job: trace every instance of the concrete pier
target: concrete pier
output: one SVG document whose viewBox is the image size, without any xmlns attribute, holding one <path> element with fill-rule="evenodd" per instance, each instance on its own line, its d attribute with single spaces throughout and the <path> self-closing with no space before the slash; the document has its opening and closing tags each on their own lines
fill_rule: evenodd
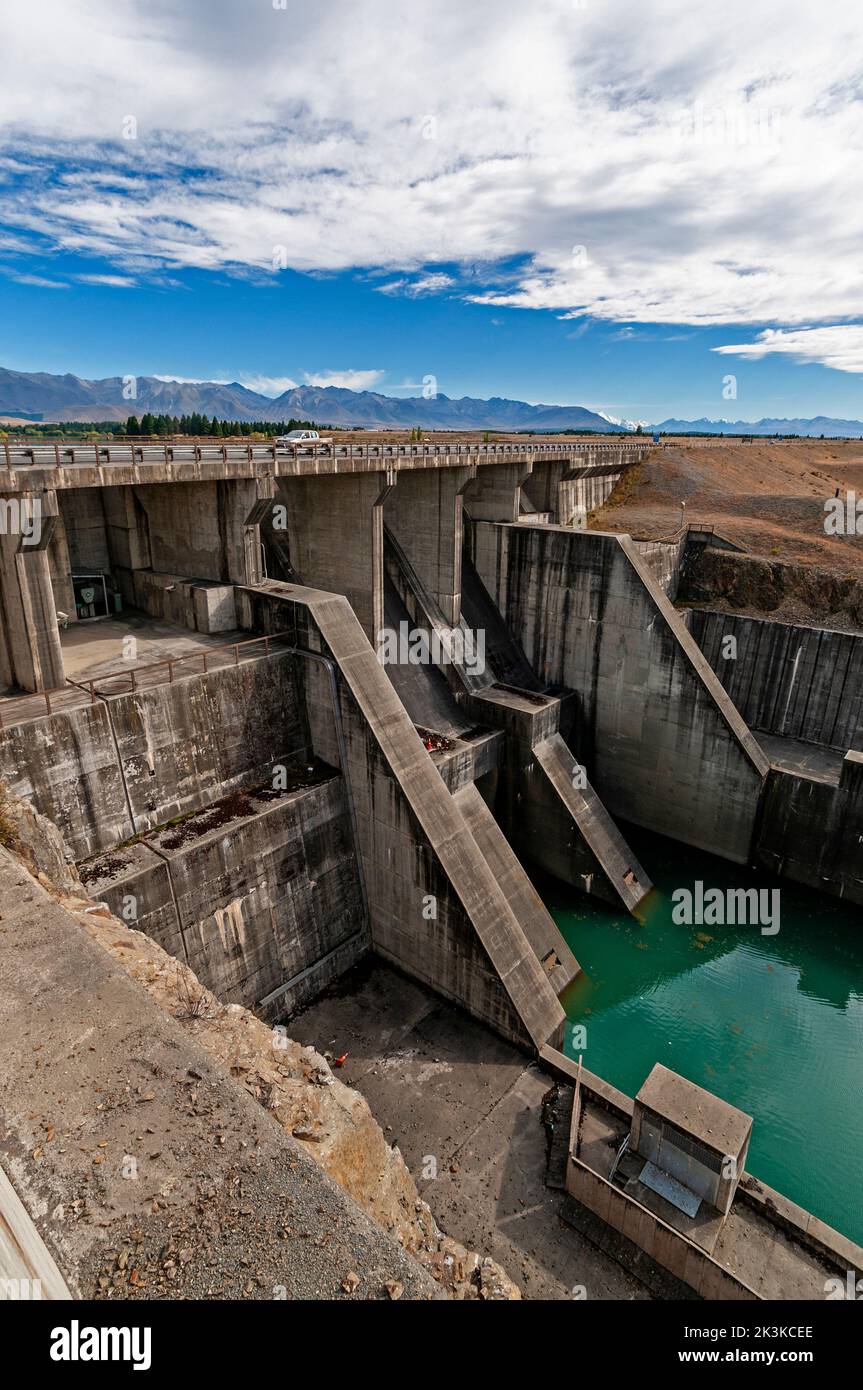
<svg viewBox="0 0 863 1390">
<path fill-rule="evenodd" d="M 17 530 L 4 525 L 0 537 L 0 613 L 2 620 L 0 639 L 0 684 L 35 691 L 50 689 L 63 684 L 63 669 L 49 559 L 49 547 L 57 517 L 57 499 L 53 492 L 17 498 L 19 518 L 23 507 L 27 509 L 26 527 L 22 519 Z"/>
</svg>

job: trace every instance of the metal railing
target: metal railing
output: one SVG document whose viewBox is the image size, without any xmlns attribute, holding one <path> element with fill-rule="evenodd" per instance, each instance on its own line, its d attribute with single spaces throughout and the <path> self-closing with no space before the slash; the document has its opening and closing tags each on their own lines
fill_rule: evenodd
<svg viewBox="0 0 863 1390">
<path fill-rule="evenodd" d="M 200 664 L 199 674 L 206 674 L 210 668 L 209 662 L 220 653 L 233 652 L 233 666 L 240 665 L 240 650 L 253 646 L 263 646 L 263 657 L 269 657 L 272 643 L 293 642 L 295 634 L 286 632 L 262 635 L 232 643 L 217 644 L 141 666 L 129 671 L 110 672 L 82 681 L 68 680 L 64 686 L 25 694 L 0 701 L 0 728 L 7 727 L 9 712 L 35 702 L 43 702 L 45 715 L 54 714 L 59 695 L 68 695 L 73 691 L 89 695 L 91 704 L 101 699 L 134 692 L 146 685 L 173 683 L 179 667 L 187 663 Z M 99 690 L 99 686 L 120 681 L 129 681 L 128 689 Z M 159 669 L 167 669 L 164 682 L 145 679 Z M 220 661 L 216 669 L 222 669 L 231 662 Z M 195 671 L 182 673 L 190 675 Z"/>
<path fill-rule="evenodd" d="M 192 441 L 185 442 L 59 443 L 41 445 L 31 441 L 3 440 L 3 455 L 7 469 L 26 467 L 101 467 L 213 462 L 278 463 L 304 459 L 385 460 L 424 458 L 463 458 L 468 461 L 557 458 L 585 454 L 628 453 L 639 454 L 649 448 L 649 440 L 614 437 L 610 439 L 548 438 L 492 443 L 458 439 L 420 443 L 343 443 L 338 441 L 290 444 Z"/>
</svg>

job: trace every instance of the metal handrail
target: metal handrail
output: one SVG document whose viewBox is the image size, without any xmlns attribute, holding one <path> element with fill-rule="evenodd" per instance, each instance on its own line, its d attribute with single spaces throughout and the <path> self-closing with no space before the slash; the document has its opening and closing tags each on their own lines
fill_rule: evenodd
<svg viewBox="0 0 863 1390">
<path fill-rule="evenodd" d="M 202 661 L 202 675 L 208 672 L 208 659 L 219 652 L 234 651 L 234 666 L 239 665 L 241 648 L 264 643 L 264 657 L 269 656 L 271 643 L 293 640 L 293 633 L 286 631 L 274 634 L 263 634 L 237 642 L 219 644 L 152 663 L 127 672 L 120 671 L 89 679 L 83 682 L 68 680 L 64 686 L 29 693 L 0 701 L 0 728 L 6 727 L 3 712 L 40 698 L 44 701 L 46 714 L 50 716 L 53 712 L 51 697 L 67 693 L 71 687 L 89 695 L 91 703 L 96 703 L 98 699 L 137 691 L 142 676 L 164 667 L 169 668 L 166 683 L 173 683 L 176 667 L 187 661 Z M 130 683 L 128 691 L 101 692 L 96 688 L 100 683 L 128 679 Z"/>
</svg>

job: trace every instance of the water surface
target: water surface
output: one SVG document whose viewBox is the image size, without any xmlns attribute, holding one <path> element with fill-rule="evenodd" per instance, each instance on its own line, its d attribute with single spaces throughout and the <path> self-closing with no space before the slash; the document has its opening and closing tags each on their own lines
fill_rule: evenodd
<svg viewBox="0 0 863 1390">
<path fill-rule="evenodd" d="M 542 880 L 541 893 L 585 972 L 562 999 L 568 1015 L 566 1049 L 573 1056 L 572 1026 L 586 1025 L 585 1065 L 633 1097 L 657 1060 L 753 1115 L 754 1125 L 747 1169 L 857 1242 L 863 1243 L 863 910 L 771 876 L 754 872 L 629 827 L 625 833 L 657 887 L 641 924 L 554 880 Z M 681 926 L 672 922 L 672 890 L 692 886 L 700 878 L 708 888 L 781 888 L 781 921 L 777 935 L 761 935 L 758 926 Z"/>
</svg>

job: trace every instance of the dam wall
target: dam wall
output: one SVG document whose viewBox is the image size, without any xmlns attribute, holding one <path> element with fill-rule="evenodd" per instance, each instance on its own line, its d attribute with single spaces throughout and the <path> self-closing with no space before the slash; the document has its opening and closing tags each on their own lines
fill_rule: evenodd
<svg viewBox="0 0 863 1390">
<path fill-rule="evenodd" d="M 737 862 L 749 860 L 762 786 L 770 765 L 660 585 L 628 537 L 556 527 L 523 526 L 474 521 L 475 567 L 542 682 L 575 690 L 580 699 L 580 718 L 573 744 L 610 813 Z"/>
<path fill-rule="evenodd" d="M 863 636 L 703 609 L 688 609 L 685 616 L 688 627 L 741 714 L 753 729 L 845 751 L 850 748 L 863 749 Z M 724 656 L 724 650 L 734 651 L 734 656 Z"/>
<path fill-rule="evenodd" d="M 660 541 L 633 539 L 632 543 L 660 586 L 673 602 L 676 597 L 681 577 L 687 543 L 684 537 L 677 541 Z"/>
<path fill-rule="evenodd" d="M 584 527 L 590 513 L 602 506 L 632 462 L 622 459 L 600 462 L 592 450 L 586 449 L 582 456 L 566 460 L 543 460 L 535 462 L 531 472 L 523 484 L 523 494 L 532 508 L 541 515 L 546 514 L 556 525 Z"/>
<path fill-rule="evenodd" d="M 504 753 L 493 808 L 503 824 L 508 842 L 537 865 L 585 891 L 615 902 L 622 899 L 628 910 L 633 910 L 650 889 L 649 881 L 560 736 L 572 725 L 575 695 L 551 696 L 536 692 L 537 681 L 511 639 L 502 638 L 505 625 L 467 556 L 462 569 L 467 583 L 467 612 L 480 620 L 469 627 L 465 613 L 461 615 L 461 628 L 467 640 L 460 658 L 445 665 L 447 676 L 469 721 L 498 728 L 505 733 Z M 385 527 L 385 560 L 388 584 L 416 627 L 434 631 L 442 628 L 442 614 L 398 542 Z M 505 667 L 523 664 L 528 690 L 508 687 L 494 680 L 494 661 L 502 658 Z M 423 667 L 416 672 L 429 686 L 441 677 L 438 669 Z M 397 666 L 387 665 L 388 674 L 401 693 L 406 684 Z M 474 667 L 464 656 L 467 651 L 484 656 Z M 432 726 L 464 731 L 450 721 Z M 491 661 L 485 649 L 490 637 Z M 443 699 L 436 703 L 447 715 Z"/>
<path fill-rule="evenodd" d="M 73 622 L 78 620 L 69 574 L 105 574 L 126 603 L 155 616 L 206 631 L 223 631 L 227 625 L 207 626 L 201 620 L 201 601 L 187 591 L 194 584 L 204 591 L 221 586 L 224 609 L 230 585 L 257 577 L 249 573 L 250 562 L 257 563 L 254 542 L 250 540 L 250 519 L 267 488 L 266 480 L 228 479 L 204 482 L 162 482 L 136 487 L 120 485 L 69 489 L 58 494 L 58 527 L 48 550 L 55 603 Z"/>
<path fill-rule="evenodd" d="M 838 783 L 773 768 L 768 777 L 756 858 L 765 867 L 816 889 L 863 904 L 863 752 L 849 751 L 844 758 Z"/>
<path fill-rule="evenodd" d="M 144 837 L 131 846 L 108 852 L 80 867 L 88 892 L 134 929 L 143 931 L 185 964 L 224 1002 L 241 1004 L 274 1021 L 302 1003 L 353 964 L 368 946 L 363 900 L 343 778 L 321 765 L 316 770 L 318 784 L 285 791 L 262 788 L 248 794 L 235 794 L 185 820 Z"/>
<path fill-rule="evenodd" d="M 383 495 L 387 485 L 384 472 L 327 477 L 307 477 L 279 480 L 277 502 L 286 507 L 291 568 L 305 585 L 345 594 L 370 640 L 383 626 Z"/>
</svg>

